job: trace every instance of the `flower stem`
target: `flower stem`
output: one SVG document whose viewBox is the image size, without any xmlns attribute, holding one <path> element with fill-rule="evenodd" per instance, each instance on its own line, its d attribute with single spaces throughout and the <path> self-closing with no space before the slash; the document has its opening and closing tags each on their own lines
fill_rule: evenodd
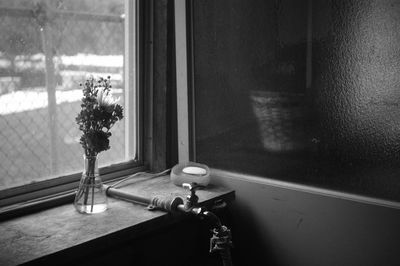
<svg viewBox="0 0 400 266">
<path fill-rule="evenodd" d="M 90 178 L 92 177 L 88 176 L 86 178 L 85 176 L 84 189 L 84 205 L 87 205 L 89 194 L 89 190 Z"/>
<path fill-rule="evenodd" d="M 94 177 L 93 179 L 92 177 L 92 183 L 93 181 L 92 186 L 92 193 L 91 208 L 91 212 L 93 212 L 94 198 L 95 181 Z"/>
</svg>

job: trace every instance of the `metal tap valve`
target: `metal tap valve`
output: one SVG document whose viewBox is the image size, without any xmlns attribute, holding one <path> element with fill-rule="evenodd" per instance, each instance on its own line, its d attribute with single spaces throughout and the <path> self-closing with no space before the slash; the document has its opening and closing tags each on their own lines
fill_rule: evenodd
<svg viewBox="0 0 400 266">
<path fill-rule="evenodd" d="M 193 182 L 194 183 L 183 183 L 182 186 L 183 188 L 188 189 L 190 190 L 191 194 L 186 197 L 185 208 L 187 210 L 189 210 L 196 206 L 198 202 L 199 198 L 196 194 L 195 195 L 197 189 L 202 188 L 204 188 L 204 186 L 198 184 Z"/>
</svg>

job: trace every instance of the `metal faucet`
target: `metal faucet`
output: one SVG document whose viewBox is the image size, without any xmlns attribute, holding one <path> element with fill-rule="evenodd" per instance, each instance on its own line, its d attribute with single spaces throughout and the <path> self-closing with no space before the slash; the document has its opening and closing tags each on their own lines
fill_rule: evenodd
<svg viewBox="0 0 400 266">
<path fill-rule="evenodd" d="M 187 212 L 191 212 L 195 214 L 199 214 L 203 212 L 202 208 L 198 207 L 196 207 L 198 203 L 199 198 L 196 194 L 196 190 L 200 188 L 204 188 L 204 186 L 198 184 L 193 182 L 194 183 L 183 183 L 182 186 L 183 188 L 191 190 L 190 191 L 190 196 L 189 194 L 186 198 L 186 202 L 184 204 L 184 211 Z"/>
</svg>

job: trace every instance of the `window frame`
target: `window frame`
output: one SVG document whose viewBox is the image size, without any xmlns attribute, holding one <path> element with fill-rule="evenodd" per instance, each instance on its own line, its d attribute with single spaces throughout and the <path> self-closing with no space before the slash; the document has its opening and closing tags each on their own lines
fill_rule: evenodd
<svg viewBox="0 0 400 266">
<path fill-rule="evenodd" d="M 189 133 L 193 133 L 194 124 L 192 125 L 189 123 L 194 123 L 194 117 L 190 117 L 189 110 L 190 106 L 194 107 L 194 101 L 189 101 L 190 93 L 189 89 L 191 80 L 190 75 L 192 68 L 189 69 L 191 56 L 189 49 L 188 49 L 191 44 L 188 40 L 188 34 L 192 34 L 190 30 L 188 33 L 188 19 L 192 19 L 187 14 L 187 6 L 191 7 L 190 1 L 182 0 L 175 0 L 174 4 L 175 24 L 175 50 L 176 62 L 176 83 L 177 105 L 177 126 L 178 148 L 178 160 L 180 164 L 194 159 L 194 153 L 190 151 L 195 147 L 191 142 L 195 138 Z M 188 1 L 190 5 L 186 5 Z"/>
<path fill-rule="evenodd" d="M 150 119 L 144 120 L 145 112 L 144 105 L 151 105 L 152 99 L 144 94 L 144 89 L 150 84 L 144 80 L 152 77 L 152 68 L 144 70 L 145 61 L 151 61 L 152 54 L 147 47 L 147 43 L 144 39 L 145 35 L 152 36 L 152 28 L 145 25 L 145 20 L 152 12 L 152 5 L 145 4 L 145 0 L 125 0 L 125 9 L 124 27 L 129 29 L 125 34 L 124 78 L 125 90 L 124 88 L 126 98 L 130 107 L 125 106 L 125 142 L 130 146 L 125 153 L 126 157 L 130 157 L 134 159 L 125 162 L 113 164 L 99 169 L 102 178 L 105 183 L 115 181 L 136 172 L 149 170 L 151 157 L 146 155 L 150 149 L 153 141 L 144 141 L 151 138 L 144 128 L 150 123 L 152 118 L 147 115 Z M 81 176 L 81 172 L 63 175 L 49 179 L 6 189 L 0 191 L 0 220 L 6 219 L 40 209 L 69 202 L 74 198 L 75 191 L 79 183 Z M 126 133 L 131 131 L 131 135 Z"/>
</svg>

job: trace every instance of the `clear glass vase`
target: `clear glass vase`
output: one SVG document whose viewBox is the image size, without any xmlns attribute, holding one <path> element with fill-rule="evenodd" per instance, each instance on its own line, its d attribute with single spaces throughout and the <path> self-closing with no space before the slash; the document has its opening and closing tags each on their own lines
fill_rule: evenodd
<svg viewBox="0 0 400 266">
<path fill-rule="evenodd" d="M 77 211 L 81 213 L 91 214 L 103 212 L 107 209 L 107 199 L 106 192 L 103 186 L 101 178 L 98 171 L 98 160 L 97 156 L 84 156 L 84 168 L 78 189 L 75 196 L 74 205 Z"/>
</svg>

